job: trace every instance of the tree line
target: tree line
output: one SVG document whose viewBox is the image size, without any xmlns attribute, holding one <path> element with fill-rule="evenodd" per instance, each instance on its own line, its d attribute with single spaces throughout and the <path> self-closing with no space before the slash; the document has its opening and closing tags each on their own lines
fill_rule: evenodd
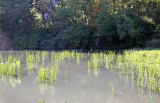
<svg viewBox="0 0 160 103">
<path fill-rule="evenodd" d="M 160 46 L 159 38 L 160 36 L 160 0 L 0 0 L 0 35 L 4 35 L 10 40 L 12 44 L 15 49 L 59 49 L 68 49 L 72 48 L 79 49 L 96 49 L 119 48 L 146 47 L 149 46 Z"/>
</svg>

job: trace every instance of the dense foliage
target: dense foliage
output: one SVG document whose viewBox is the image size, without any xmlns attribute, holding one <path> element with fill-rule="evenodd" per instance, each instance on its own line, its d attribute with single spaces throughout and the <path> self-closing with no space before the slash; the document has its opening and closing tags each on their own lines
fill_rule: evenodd
<svg viewBox="0 0 160 103">
<path fill-rule="evenodd" d="M 149 46 L 156 47 L 160 47 L 159 37 L 160 39 L 160 4 L 159 0 L 0 0 L 0 35 L 10 40 L 13 48 L 18 49 L 59 49 L 57 48 L 68 49 L 72 48 L 79 49 L 96 49 L 119 48 L 144 47 Z"/>
</svg>

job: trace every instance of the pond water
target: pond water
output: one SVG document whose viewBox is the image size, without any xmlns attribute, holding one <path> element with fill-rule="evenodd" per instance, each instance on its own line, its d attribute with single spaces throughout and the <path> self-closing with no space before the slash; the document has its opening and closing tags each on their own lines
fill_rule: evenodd
<svg viewBox="0 0 160 103">
<path fill-rule="evenodd" d="M 49 51 L 43 54 L 42 51 L 12 51 L 8 52 L 0 52 L 2 56 L 1 64 L 6 61 L 9 56 L 13 56 L 17 61 L 20 57 L 21 65 L 21 70 L 19 74 L 16 67 L 14 76 L 9 76 L 11 75 L 5 74 L 5 75 L 1 73 L 0 80 L 0 103 L 38 103 L 40 99 L 41 101 L 45 100 L 45 103 L 62 103 L 63 101 L 69 103 L 160 103 L 160 94 L 156 92 L 150 90 L 146 88 L 140 88 L 137 84 L 137 78 L 132 79 L 130 75 L 125 75 L 115 70 L 106 69 L 105 65 L 103 61 L 98 69 L 90 68 L 88 62 L 91 58 L 90 53 L 82 53 L 64 52 L 66 53 L 60 52 L 53 52 Z M 50 83 L 46 81 L 40 82 L 39 77 L 39 71 L 42 66 L 50 69 L 51 65 L 56 65 L 57 62 L 58 68 L 58 72 L 54 83 Z M 26 58 L 30 55 L 33 56 L 35 61 L 32 61 L 33 66 L 29 69 Z M 36 56 L 40 55 L 36 63 Z M 69 55 L 66 58 L 65 55 Z M 115 93 L 112 92 L 115 91 Z"/>
</svg>

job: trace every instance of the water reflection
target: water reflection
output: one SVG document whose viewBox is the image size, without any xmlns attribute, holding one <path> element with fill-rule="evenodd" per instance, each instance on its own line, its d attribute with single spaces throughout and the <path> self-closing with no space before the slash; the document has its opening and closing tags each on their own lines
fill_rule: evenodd
<svg viewBox="0 0 160 103">
<path fill-rule="evenodd" d="M 54 84 L 42 83 L 38 83 L 38 88 L 40 92 L 42 95 L 49 91 L 54 95 L 56 92 L 56 90 Z"/>
<path fill-rule="evenodd" d="M 133 103 L 137 102 L 154 103 L 159 103 L 159 94 L 154 92 L 149 93 L 147 86 L 150 79 L 151 88 L 155 88 L 158 87 L 153 78 L 149 79 L 147 73 L 143 73 L 139 74 L 139 71 L 135 71 L 137 65 L 134 63 L 130 64 L 131 60 L 129 58 L 126 54 L 124 59 L 123 55 L 116 55 L 115 52 L 99 53 L 90 53 L 86 54 L 81 52 L 75 51 L 62 51 L 58 52 L 52 51 L 32 51 L 18 52 L 18 53 L 11 51 L 6 56 L 0 55 L 1 67 L 5 61 L 6 67 L 4 66 L 1 70 L 1 74 L 6 74 L 1 76 L 1 85 L 8 84 L 12 87 L 16 88 L 17 85 L 23 84 L 21 89 L 31 90 L 35 92 L 34 97 L 36 93 L 36 99 L 42 96 L 47 97 L 48 101 L 51 100 L 55 100 L 55 103 L 58 103 L 63 100 L 67 100 L 71 103 L 115 103 L 129 103 L 127 102 Z M 14 76 L 8 75 L 8 67 L 9 63 L 13 63 L 16 69 L 15 68 Z M 113 90 L 117 91 L 115 96 L 113 92 Z M 34 98 L 31 99 L 30 103 L 33 103 Z M 113 83 L 113 86 L 112 90 L 110 83 Z M 17 101 L 20 100 L 19 99 L 17 99 L 16 103 L 21 103 Z M 42 75 L 43 80 L 39 79 Z M 130 98 L 130 101 L 125 98 Z M 22 83 L 22 79 L 25 81 Z M 6 89 L 10 89 L 8 86 Z M 10 94 L 5 93 L 9 96 Z M 153 72 L 151 75 L 155 74 Z M 16 97 L 18 98 L 18 93 Z M 9 103 L 8 101 L 4 103 Z M 141 87 L 143 86 L 143 88 L 138 88 Z M 23 69 L 26 68 L 26 70 Z"/>
<path fill-rule="evenodd" d="M 17 86 L 15 85 L 20 85 L 21 83 L 21 79 L 19 75 L 18 78 L 17 78 L 13 76 L 1 75 L 1 80 L 3 84 L 7 84 L 8 85 L 9 83 L 10 86 L 15 88 Z"/>
</svg>

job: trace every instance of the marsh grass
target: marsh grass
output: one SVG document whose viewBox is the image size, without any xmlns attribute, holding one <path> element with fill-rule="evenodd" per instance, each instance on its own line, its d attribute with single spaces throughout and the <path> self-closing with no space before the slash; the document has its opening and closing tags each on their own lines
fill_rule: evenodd
<svg viewBox="0 0 160 103">
<path fill-rule="evenodd" d="M 50 83 L 54 83 L 55 79 L 56 80 L 58 72 L 58 65 L 54 67 L 54 66 L 51 67 L 50 74 Z"/>
<path fill-rule="evenodd" d="M 43 101 L 39 100 L 39 102 L 37 103 L 45 103 L 45 99 L 43 97 Z M 61 103 L 68 103 L 66 101 L 62 101 Z M 54 103 L 52 100 L 51 103 Z"/>
<path fill-rule="evenodd" d="M 88 60 L 88 73 L 92 74 L 91 73 L 93 70 L 93 74 L 96 76 L 98 76 L 100 74 L 100 70 L 101 60 L 99 56 L 101 56 L 97 53 L 93 54 L 91 54 L 91 58 L 89 62 Z"/>
<path fill-rule="evenodd" d="M 93 69 L 93 74 L 97 76 L 99 74 L 100 70 L 100 66 L 104 63 L 106 68 L 109 70 L 119 72 L 119 75 L 128 75 L 132 80 L 131 79 L 132 83 L 135 79 L 137 82 L 137 86 L 143 88 L 147 88 L 154 91 L 160 92 L 160 55 L 160 51 L 156 50 L 125 50 L 125 51 L 117 53 L 113 52 L 114 51 L 109 51 L 102 53 L 89 53 L 88 51 L 88 56 L 90 56 L 90 60 L 88 60 L 88 73 L 92 72 Z M 131 81 L 126 81 L 129 82 Z"/>
<path fill-rule="evenodd" d="M 16 62 L 17 70 L 18 68 L 18 73 L 20 73 L 21 63 L 20 57 Z"/>
<path fill-rule="evenodd" d="M 47 80 L 49 77 L 48 73 L 48 69 L 46 68 L 41 67 L 41 68 L 38 73 L 39 73 L 39 81 L 42 82 L 45 80 Z"/>
<path fill-rule="evenodd" d="M 68 70 L 66 68 L 65 71 L 64 78 L 67 80 L 66 78 L 68 77 Z"/>
<path fill-rule="evenodd" d="M 91 74 L 92 70 L 91 72 L 91 61 L 88 60 L 88 74 Z"/>
<path fill-rule="evenodd" d="M 76 63 L 79 64 L 80 64 L 80 58 L 81 54 L 76 51 Z"/>
<path fill-rule="evenodd" d="M 45 99 L 43 97 L 43 101 L 39 100 L 39 102 L 37 103 L 45 103 Z"/>
<path fill-rule="evenodd" d="M 28 52 L 26 50 L 26 59 L 27 69 L 29 69 L 30 70 L 34 68 L 35 64 L 35 57 L 34 53 Z"/>
<path fill-rule="evenodd" d="M 67 62 L 71 60 L 76 62 L 76 64 L 80 64 L 80 62 L 86 58 L 87 58 L 88 64 L 88 74 L 92 74 L 93 73 L 97 77 L 100 73 L 100 68 L 104 66 L 107 70 L 109 70 L 119 72 L 119 75 L 128 75 L 132 80 L 136 80 L 137 82 L 137 86 L 143 88 L 147 88 L 154 91 L 159 92 L 160 92 L 160 51 L 158 50 L 125 50 L 122 52 L 115 53 L 114 51 L 99 52 L 92 53 L 88 52 L 88 55 L 86 55 L 80 51 L 74 51 L 76 50 L 70 51 L 66 50 L 64 51 L 60 51 L 58 52 L 54 51 L 48 52 L 50 51 L 45 51 L 39 52 L 41 51 L 31 52 L 27 51 L 23 54 L 22 52 L 21 56 L 18 52 L 16 55 L 11 51 L 8 56 L 4 57 L 0 54 L 0 74 L 2 74 L 10 76 L 14 76 L 22 72 L 21 63 L 25 62 L 27 66 L 28 70 L 32 70 L 33 68 L 38 70 L 39 81 L 42 82 L 54 83 L 57 79 L 58 73 L 58 69 L 60 65 L 63 61 L 67 60 Z M 50 54 L 51 55 L 50 66 L 48 67 L 44 64 L 48 63 L 49 55 Z M 24 57 L 24 61 L 22 60 Z M 126 81 L 129 82 L 131 81 Z"/>
<path fill-rule="evenodd" d="M 16 64 L 11 64 L 8 70 L 8 74 L 11 76 L 14 76 L 15 74 L 15 68 L 16 70 L 15 65 Z"/>
<path fill-rule="evenodd" d="M 3 74 L 1 74 L 1 80 L 3 83 L 8 85 L 8 83 L 11 87 L 15 88 L 18 84 L 21 84 L 21 77 L 20 76 L 17 78 L 13 77 L 15 76 L 10 76 Z"/>
<path fill-rule="evenodd" d="M 46 67 L 47 68 L 41 67 L 38 73 L 39 75 L 39 81 L 42 82 L 47 82 L 52 84 L 53 83 L 54 83 L 57 77 L 58 73 L 58 65 L 54 66 L 53 66 L 49 69 L 50 68 Z"/>
<path fill-rule="evenodd" d="M 38 63 L 40 60 L 40 51 L 37 51 L 35 57 L 36 67 L 38 67 Z"/>
<path fill-rule="evenodd" d="M 19 74 L 21 70 L 20 71 L 21 65 L 21 61 L 19 57 L 14 57 L 16 56 L 11 55 L 11 53 L 9 53 L 9 56 L 4 58 L 1 57 L 3 56 L 0 57 L 1 61 L 0 66 L 0 73 L 3 74 L 11 76 L 15 76 L 17 70 L 18 74 Z"/>
<path fill-rule="evenodd" d="M 159 82 L 160 78 L 160 71 L 159 67 L 160 63 L 160 52 L 157 50 L 150 50 L 152 51 L 146 50 L 138 50 L 140 51 L 135 50 L 131 50 L 129 51 L 124 51 L 124 53 L 122 54 L 118 54 L 117 63 L 118 66 L 120 71 L 125 75 L 130 75 L 132 79 L 137 78 L 137 85 L 140 87 L 145 88 L 149 88 L 150 90 L 159 91 L 160 90 L 160 86 Z"/>
<path fill-rule="evenodd" d="M 48 59 L 49 53 L 48 51 L 42 51 L 41 55 L 42 63 L 43 67 L 44 66 L 45 60 Z"/>
<path fill-rule="evenodd" d="M 1 53 L 0 54 L 0 63 L 3 63 L 3 59 Z"/>
<path fill-rule="evenodd" d="M 113 95 L 116 95 L 117 94 L 111 81 L 110 85 L 112 89 Z"/>
</svg>

